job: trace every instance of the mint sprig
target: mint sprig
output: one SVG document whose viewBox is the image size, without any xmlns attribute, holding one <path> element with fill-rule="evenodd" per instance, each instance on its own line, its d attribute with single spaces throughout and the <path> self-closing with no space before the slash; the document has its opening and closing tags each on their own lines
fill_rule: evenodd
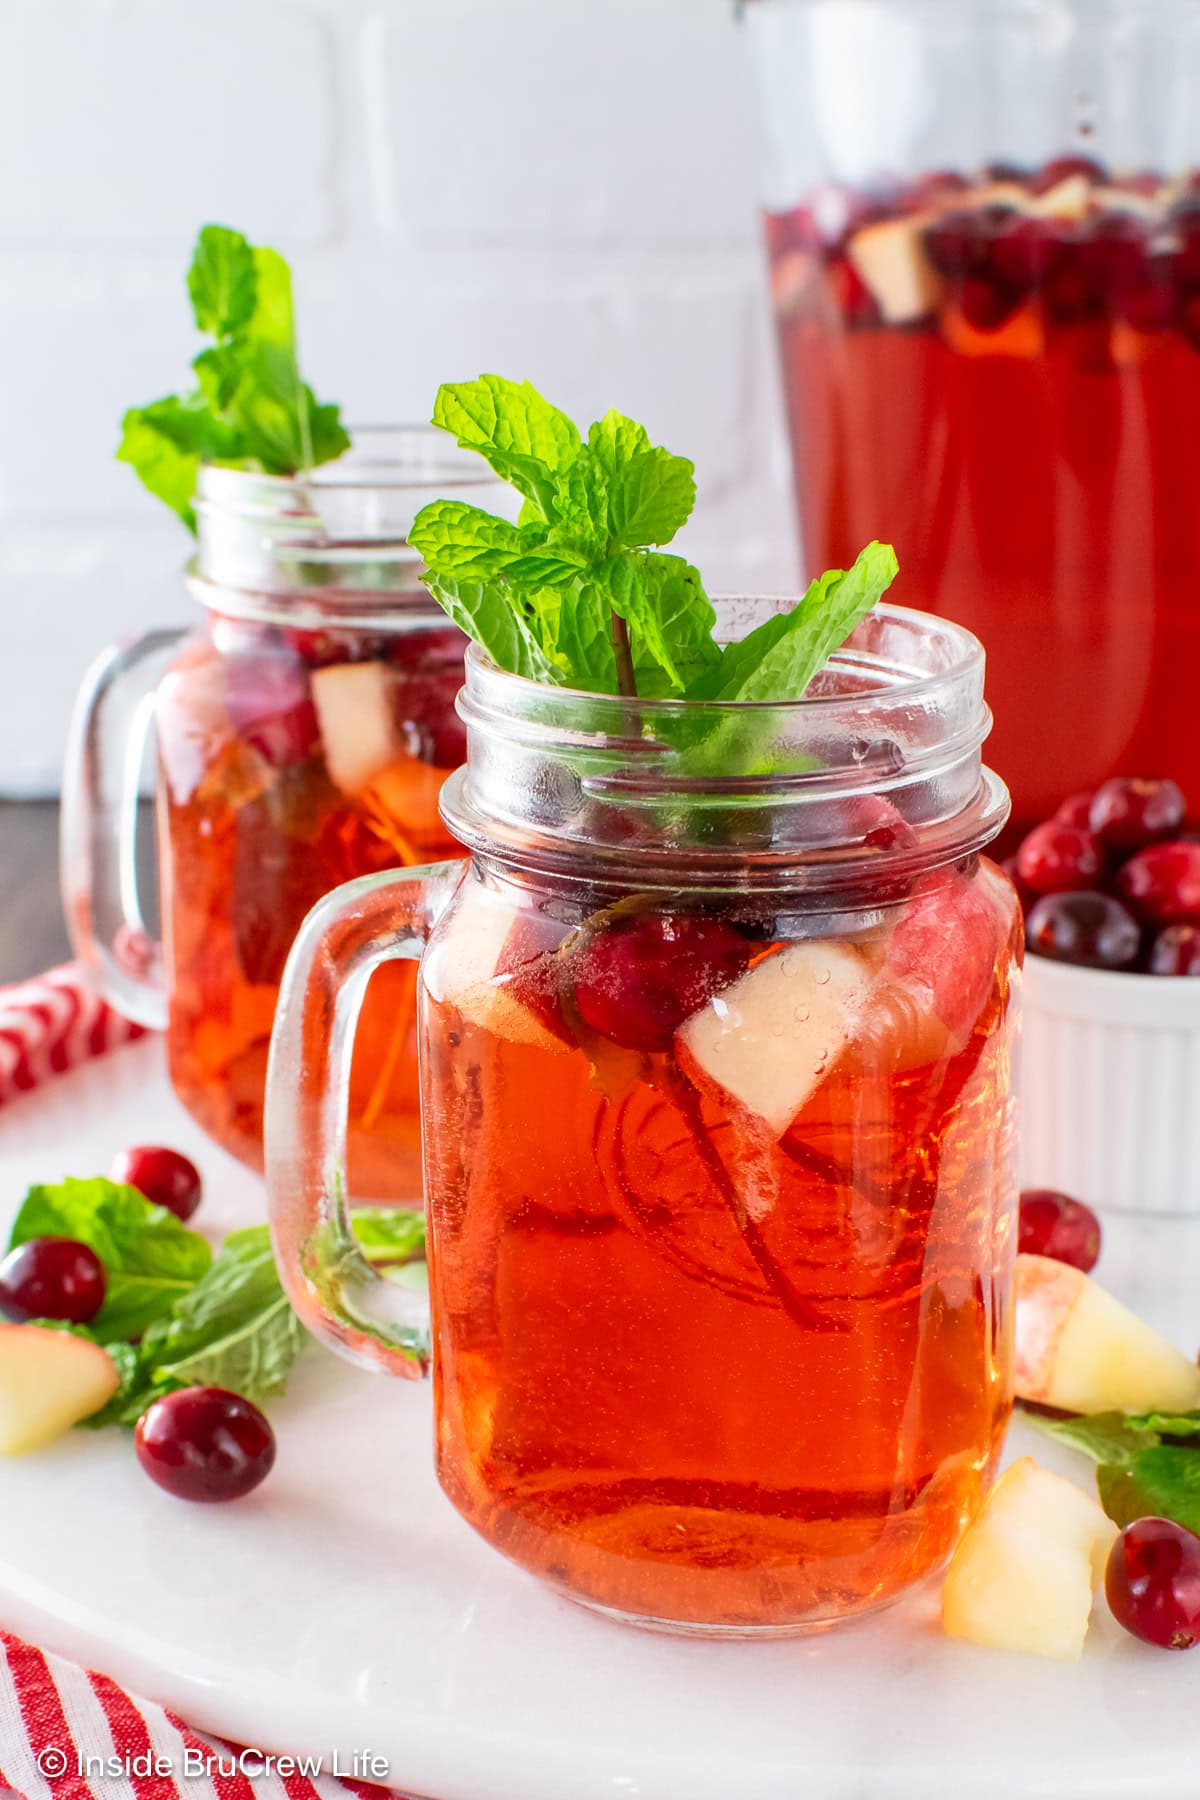
<svg viewBox="0 0 1200 1800">
<path fill-rule="evenodd" d="M 1103 1509 L 1121 1528 L 1142 1517 L 1167 1517 L 1200 1535 L 1200 1412 L 1176 1414 L 1110 1412 L 1058 1419 L 1030 1413 L 1027 1420 L 1038 1429 L 1090 1457 L 1097 1465 L 1097 1488 Z"/>
<path fill-rule="evenodd" d="M 350 446 L 336 406 L 318 403 L 299 371 L 290 270 L 274 249 L 251 246 L 242 234 L 219 225 L 205 225 L 198 235 L 187 279 L 196 327 L 215 341 L 192 360 L 193 389 L 126 412 L 117 458 L 130 463 L 148 490 L 164 501 L 194 533 L 196 525 L 193 503 L 200 464 L 213 463 L 279 475 L 294 474 L 338 457 Z"/>
<path fill-rule="evenodd" d="M 419 513 L 409 537 L 426 564 L 425 583 L 451 617 L 503 668 L 537 681 L 599 693 L 712 700 L 786 700 L 800 697 L 814 675 L 889 587 L 898 567 L 891 548 L 872 543 L 848 573 L 833 571 L 819 579 L 791 612 L 777 615 L 736 645 L 719 646 L 714 636 L 716 616 L 699 573 L 685 558 L 662 551 L 691 516 L 697 494 L 693 463 L 652 444 L 645 427 L 613 410 L 591 426 L 585 439 L 572 421 L 527 383 L 485 375 L 439 389 L 432 421 L 477 453 L 524 497 L 517 524 L 461 502 L 438 500 Z"/>
</svg>

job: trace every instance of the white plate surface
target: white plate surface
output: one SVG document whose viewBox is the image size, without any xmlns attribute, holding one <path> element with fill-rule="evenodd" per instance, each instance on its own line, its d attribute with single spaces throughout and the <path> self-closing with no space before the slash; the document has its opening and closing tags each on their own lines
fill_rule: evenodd
<svg viewBox="0 0 1200 1800">
<path fill-rule="evenodd" d="M 187 1507 L 160 1492 L 139 1472 L 127 1436 L 77 1432 L 42 1453 L 0 1466 L 0 1622 L 176 1708 L 197 1725 L 270 1750 L 384 1756 L 396 1787 L 435 1800 L 907 1800 L 964 1792 L 976 1800 L 1130 1800 L 1196 1792 L 1196 1685 L 1200 1661 L 1139 1647 L 1100 1612 L 1078 1668 L 986 1652 L 944 1640 L 936 1629 L 936 1594 L 925 1593 L 878 1619 L 819 1638 L 769 1644 L 713 1644 L 640 1634 L 571 1607 L 487 1550 L 440 1496 L 431 1471 L 429 1390 L 358 1373 L 315 1351 L 299 1365 L 287 1399 L 274 1408 L 280 1456 L 271 1480 L 249 1500 L 226 1508 Z M 98 1173 L 123 1143 L 165 1140 L 196 1156 L 208 1184 L 202 1222 L 215 1233 L 262 1216 L 261 1184 L 205 1141 L 169 1093 L 155 1040 L 68 1076 L 0 1112 L 0 1224 L 32 1181 Z M 1103 1268 L 1108 1284 L 1187 1345 L 1200 1337 L 1200 1222 L 1112 1220 Z M 1082 1463 L 1017 1427 L 1012 1444 L 1085 1479 Z"/>
</svg>

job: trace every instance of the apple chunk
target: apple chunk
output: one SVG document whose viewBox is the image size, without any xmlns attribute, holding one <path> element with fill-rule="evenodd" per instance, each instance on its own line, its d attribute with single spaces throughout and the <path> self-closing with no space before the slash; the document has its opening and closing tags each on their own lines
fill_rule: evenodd
<svg viewBox="0 0 1200 1800">
<path fill-rule="evenodd" d="M 333 783 L 347 795 L 357 794 L 405 753 L 404 739 L 396 721 L 393 697 L 395 674 L 388 664 L 377 662 L 339 664 L 314 671 L 310 679 L 328 773 Z"/>
<path fill-rule="evenodd" d="M 755 1115 L 776 1138 L 783 1136 L 852 1037 L 871 987 L 873 965 L 853 946 L 822 941 L 798 942 L 758 963 L 689 1018 L 675 1035 L 678 1064 L 703 1087 L 718 1089 Z"/>
<path fill-rule="evenodd" d="M 866 226 L 851 238 L 848 248 L 848 258 L 876 302 L 886 323 L 899 324 L 923 318 L 935 308 L 941 295 L 941 279 L 925 253 L 922 234 L 932 215 L 918 214 Z"/>
<path fill-rule="evenodd" d="M 1186 1411 L 1200 1406 L 1200 1368 L 1080 1270 L 1049 1258 L 1022 1253 L 1017 1259 L 1016 1279 L 1015 1354 L 1016 1392 L 1020 1398 L 1071 1412 L 1084 1413 L 1113 1410 L 1144 1411 Z"/>
<path fill-rule="evenodd" d="M 455 908 L 455 928 L 450 940 L 425 962 L 422 974 L 432 998 L 454 1005 L 467 1021 L 507 1041 L 559 1053 L 570 1045 L 552 983 L 550 961 L 569 928 L 559 921 L 532 909 L 519 907 L 468 877 Z"/>
<path fill-rule="evenodd" d="M 999 1480 L 959 1544 L 948 1569 L 943 1595 L 943 1626 L 947 1634 L 987 1646 L 1072 1661 L 1080 1658 L 1094 1600 L 1117 1529 L 1092 1496 L 1026 1457 L 1013 1464 Z"/>
<path fill-rule="evenodd" d="M 106 1404 L 120 1385 L 114 1362 L 102 1348 L 72 1334 L 33 1325 L 0 1325 L 0 1455 L 19 1455 L 53 1439 Z"/>
</svg>

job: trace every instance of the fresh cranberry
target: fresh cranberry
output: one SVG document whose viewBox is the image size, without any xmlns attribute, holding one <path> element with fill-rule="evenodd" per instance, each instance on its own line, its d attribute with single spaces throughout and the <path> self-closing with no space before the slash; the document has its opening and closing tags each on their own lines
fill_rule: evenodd
<svg viewBox="0 0 1200 1800">
<path fill-rule="evenodd" d="M 322 629 L 290 629 L 284 633 L 285 641 L 308 669 L 317 669 L 344 664 L 381 660 L 386 654 L 387 640 L 384 636 L 343 629 L 326 628 Z"/>
<path fill-rule="evenodd" d="M 1094 304 L 1094 291 L 1082 232 L 1076 229 L 1061 228 L 1053 260 L 1045 275 L 1041 291 L 1042 305 L 1051 323 L 1066 325 L 1087 317 Z"/>
<path fill-rule="evenodd" d="M 106 1287 L 105 1269 L 92 1248 L 78 1241 L 59 1237 L 32 1238 L 11 1251 L 0 1264 L 0 1313 L 12 1320 L 52 1319 L 81 1324 L 96 1316 L 104 1300 Z"/>
<path fill-rule="evenodd" d="M 876 299 L 852 264 L 840 257 L 829 263 L 827 275 L 836 308 L 848 326 L 862 328 L 878 325 L 882 320 Z"/>
<path fill-rule="evenodd" d="M 965 1043 L 983 1011 L 993 986 L 1000 936 L 997 909 L 984 883 L 953 871 L 938 871 L 921 878 L 899 916 L 888 941 L 886 957 L 889 974 L 925 997 L 925 1003 L 960 1044 Z"/>
<path fill-rule="evenodd" d="M 951 278 L 972 276 L 987 282 L 992 274 L 992 252 L 995 240 L 1018 215 L 1010 207 L 990 204 L 947 213 L 930 225 L 923 235 L 924 246 L 931 262 L 944 275 Z"/>
<path fill-rule="evenodd" d="M 1193 977 L 1200 977 L 1200 926 L 1189 924 L 1177 924 L 1165 927 L 1153 941 L 1147 963 L 1148 971 L 1155 975 Z"/>
<path fill-rule="evenodd" d="M 702 916 L 643 913 L 624 917 L 595 932 L 580 953 L 575 972 L 575 1004 L 585 1024 L 623 1047 L 647 1051 L 668 1049 L 677 1028 L 744 970 L 753 946 L 725 921 Z"/>
<path fill-rule="evenodd" d="M 1081 175 L 1094 185 L 1101 186 L 1108 182 L 1108 174 L 1104 166 L 1094 159 L 1083 155 L 1070 154 L 1053 159 L 1045 164 L 1030 181 L 1031 190 L 1037 195 L 1044 194 L 1068 179 Z"/>
<path fill-rule="evenodd" d="M 270 655 L 259 657 L 236 657 L 228 664 L 226 696 L 230 718 L 239 736 L 276 768 L 288 768 L 307 759 L 315 750 L 320 738 L 319 725 L 305 670 L 294 657 Z"/>
<path fill-rule="evenodd" d="M 996 330 L 1009 318 L 1019 302 L 1019 297 L 1006 287 L 999 286 L 988 278 L 980 276 L 968 276 L 963 280 L 959 293 L 959 304 L 964 320 L 972 329 L 983 332 Z"/>
<path fill-rule="evenodd" d="M 1057 822 L 1083 830 L 1090 830 L 1090 813 L 1093 796 L 1093 790 L 1088 790 L 1072 794 L 1060 804 L 1054 815 Z"/>
<path fill-rule="evenodd" d="M 1132 968 L 1138 957 L 1142 936 L 1134 918 L 1119 901 L 1109 895 L 1088 891 L 1055 893 L 1041 898 L 1029 912 L 1025 929 L 1030 952 L 1052 959 L 1087 967 L 1115 970 Z"/>
<path fill-rule="evenodd" d="M 1017 851 L 1018 869 L 1022 880 L 1031 892 L 1041 895 L 1090 887 L 1099 880 L 1105 870 L 1105 854 L 1099 840 L 1090 832 L 1053 819 L 1036 827 L 1024 840 Z"/>
<path fill-rule="evenodd" d="M 1105 1580 L 1106 1597 L 1114 1617 L 1134 1636 L 1165 1649 L 1190 1649 L 1200 1638 L 1200 1538 L 1173 1521 L 1149 1516 L 1128 1525 L 1114 1543 L 1108 1559 Z"/>
<path fill-rule="evenodd" d="M 141 1417 L 135 1431 L 135 1449 L 143 1470 L 160 1486 L 177 1497 L 202 1502 L 224 1501 L 242 1497 L 260 1484 L 273 1467 L 276 1449 L 272 1427 L 259 1409 L 238 1394 L 214 1386 L 181 1389 L 154 1402 Z"/>
<path fill-rule="evenodd" d="M 413 674 L 408 678 L 398 676 L 393 687 L 393 708 L 409 739 L 411 752 L 434 766 L 448 769 L 460 766 L 466 759 L 466 730 L 456 711 L 456 698 L 463 684 L 463 670 L 459 665 L 449 669 Z"/>
<path fill-rule="evenodd" d="M 1193 292 L 1181 296 L 1176 322 L 1178 330 L 1193 349 L 1200 350 L 1200 292 Z"/>
<path fill-rule="evenodd" d="M 194 1164 L 179 1152 L 162 1146 L 140 1145 L 122 1151 L 114 1158 L 109 1177 L 115 1182 L 131 1186 L 152 1203 L 163 1207 L 185 1223 L 196 1212 L 202 1196 L 201 1178 Z"/>
<path fill-rule="evenodd" d="M 1117 888 L 1144 919 L 1155 925 L 1178 923 L 1200 924 L 1200 843 L 1173 842 L 1150 846 L 1136 854 L 1121 870 L 1117 878 Z"/>
<path fill-rule="evenodd" d="M 1097 1263 L 1101 1248 L 1101 1227 L 1096 1215 L 1084 1204 L 1058 1191 L 1046 1189 L 1030 1189 L 1020 1194 L 1018 1252 L 1048 1257 L 1071 1265 L 1087 1274 Z"/>
<path fill-rule="evenodd" d="M 1056 261 L 1061 234 L 1059 222 L 1053 220 L 1024 217 L 1018 214 L 1013 216 L 997 233 L 991 244 L 990 264 L 993 277 L 1015 296 L 1023 296 L 1042 284 Z"/>
<path fill-rule="evenodd" d="M 1107 847 L 1120 854 L 1126 854 L 1175 836 L 1185 823 L 1186 802 L 1180 789 L 1173 781 L 1142 778 L 1114 778 L 1105 782 L 1093 797 L 1088 816 L 1089 828 Z"/>
</svg>

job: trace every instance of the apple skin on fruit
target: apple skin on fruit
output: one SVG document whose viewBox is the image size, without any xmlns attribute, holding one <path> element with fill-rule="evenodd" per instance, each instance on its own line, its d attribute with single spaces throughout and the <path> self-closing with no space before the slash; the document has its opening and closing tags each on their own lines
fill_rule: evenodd
<svg viewBox="0 0 1200 1800">
<path fill-rule="evenodd" d="M 1111 1411 L 1186 1411 L 1200 1406 L 1200 1368 L 1079 1269 L 1046 1257 L 1022 1254 L 1017 1256 L 1015 1288 L 1015 1385 L 1018 1398 L 1073 1413 Z"/>
<path fill-rule="evenodd" d="M 1073 1662 L 1081 1656 L 1093 1604 L 1117 1530 L 1094 1497 L 1025 1456 L 1004 1472 L 958 1545 L 948 1569 L 943 1596 L 943 1626 L 947 1634 L 982 1645 Z"/>
<path fill-rule="evenodd" d="M 80 1337 L 34 1325 L 0 1325 L 0 1456 L 21 1455 L 54 1439 L 104 1406 L 119 1387 L 119 1376 L 113 1361 L 102 1348 Z"/>
</svg>

